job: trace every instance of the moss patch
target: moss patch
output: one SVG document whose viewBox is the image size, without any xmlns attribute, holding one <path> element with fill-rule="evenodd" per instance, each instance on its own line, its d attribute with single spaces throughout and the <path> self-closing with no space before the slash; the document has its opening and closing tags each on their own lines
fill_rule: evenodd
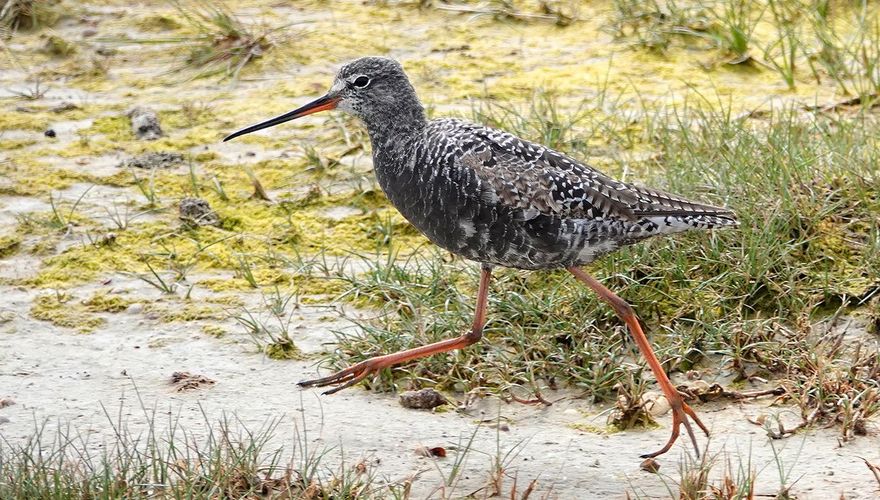
<svg viewBox="0 0 880 500">
<path fill-rule="evenodd" d="M 88 333 L 107 323 L 104 319 L 88 312 L 81 307 L 71 303 L 71 297 L 66 294 L 47 294 L 39 296 L 35 299 L 30 311 L 31 316 L 36 319 L 50 322 L 57 326 L 74 329 L 82 333 Z"/>
<path fill-rule="evenodd" d="M 220 319 L 224 316 L 223 311 L 214 306 L 196 303 L 191 301 L 186 301 L 178 303 L 158 302 L 146 305 L 143 312 L 154 315 L 161 321 L 166 322 L 186 322 L 209 319 Z"/>
<path fill-rule="evenodd" d="M 228 333 L 227 329 L 218 325 L 208 324 L 202 326 L 202 332 L 210 336 L 215 338 L 219 338 L 224 337 Z"/>
<path fill-rule="evenodd" d="M 92 312 L 107 312 L 114 313 L 121 312 L 127 309 L 135 301 L 116 295 L 110 294 L 106 292 L 98 292 L 82 302 L 86 310 Z"/>
<path fill-rule="evenodd" d="M 29 139 L 0 139 L 0 151 L 8 151 L 16 149 L 19 149 L 35 144 L 36 140 L 27 138 Z"/>
<path fill-rule="evenodd" d="M 73 54 L 78 50 L 75 44 L 57 35 L 49 35 L 46 39 L 42 50 L 46 53 L 55 57 L 66 57 Z"/>
<path fill-rule="evenodd" d="M 13 235 L 5 235 L 0 237 L 0 259 L 7 257 L 14 254 L 19 250 L 21 243 L 21 238 L 17 236 Z"/>
<path fill-rule="evenodd" d="M 305 357 L 301 350 L 289 339 L 278 339 L 278 340 L 263 347 L 263 350 L 267 357 L 278 360 L 295 360 L 304 359 Z"/>
</svg>

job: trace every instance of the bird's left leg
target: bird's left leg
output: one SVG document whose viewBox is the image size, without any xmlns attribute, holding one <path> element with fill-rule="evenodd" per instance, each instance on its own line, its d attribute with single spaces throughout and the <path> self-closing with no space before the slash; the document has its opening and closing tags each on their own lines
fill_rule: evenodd
<svg viewBox="0 0 880 500">
<path fill-rule="evenodd" d="M 480 340 L 486 320 L 486 315 L 488 291 L 492 267 L 484 266 L 481 271 L 474 321 L 470 330 L 457 338 L 440 341 L 424 346 L 386 355 L 370 358 L 350 367 L 323 378 L 302 381 L 297 384 L 303 387 L 321 387 L 329 385 L 341 384 L 323 393 L 331 394 L 356 384 L 370 374 L 376 373 L 382 369 L 411 360 L 466 347 Z"/>
<path fill-rule="evenodd" d="M 658 456 L 667 452 L 678 438 L 681 426 L 683 423 L 692 442 L 698 457 L 700 453 L 693 430 L 688 419 L 692 419 L 708 437 L 709 431 L 696 414 L 684 401 L 669 379 L 652 349 L 631 306 L 580 268 L 571 267 L 567 269 L 580 281 L 586 284 L 603 300 L 607 302 L 627 325 L 641 352 L 651 369 L 671 407 L 673 414 L 673 425 L 672 434 L 665 446 L 656 452 L 645 454 L 641 458 L 649 458 Z"/>
</svg>

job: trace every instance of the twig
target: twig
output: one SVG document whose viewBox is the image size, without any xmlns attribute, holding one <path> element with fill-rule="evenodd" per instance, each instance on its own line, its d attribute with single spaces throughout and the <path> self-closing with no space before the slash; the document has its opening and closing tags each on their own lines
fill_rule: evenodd
<svg viewBox="0 0 880 500">
<path fill-rule="evenodd" d="M 256 198 L 271 202 L 272 200 L 253 171 L 250 167 L 246 167 L 245 170 L 250 179 L 252 184 L 254 188 L 253 198 Z"/>
<path fill-rule="evenodd" d="M 863 95 L 858 96 L 834 103 L 823 105 L 804 106 L 804 109 L 808 111 L 816 111 L 825 112 L 837 110 L 838 108 L 852 106 L 860 105 L 867 101 L 872 103 L 870 105 L 871 108 L 880 106 L 880 101 L 876 92 L 871 94 Z"/>
<path fill-rule="evenodd" d="M 874 476 L 879 486 L 880 486 L 880 466 L 875 465 L 870 463 L 866 458 L 860 457 L 864 462 L 866 466 L 867 466 Z"/>
<path fill-rule="evenodd" d="M 480 8 L 446 5 L 438 5 L 434 7 L 438 10 L 448 11 L 458 13 L 466 13 L 480 15 L 487 15 L 502 16 L 520 20 L 537 19 L 547 21 L 557 21 L 558 17 L 544 14 L 532 14 L 519 12 L 509 9 L 500 9 Z"/>
<path fill-rule="evenodd" d="M 690 400 L 697 399 L 704 402 L 721 398 L 727 398 L 737 400 L 749 399 L 772 395 L 779 396 L 786 393 L 786 388 L 779 386 L 771 389 L 743 392 L 728 390 L 718 384 L 714 384 L 707 389 L 701 390 L 684 385 L 677 387 L 677 390 L 684 395 L 686 399 Z"/>
</svg>

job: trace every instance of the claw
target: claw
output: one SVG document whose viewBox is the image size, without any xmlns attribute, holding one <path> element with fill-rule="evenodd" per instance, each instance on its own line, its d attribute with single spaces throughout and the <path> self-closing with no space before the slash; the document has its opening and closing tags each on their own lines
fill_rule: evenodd
<svg viewBox="0 0 880 500">
<path fill-rule="evenodd" d="M 300 381 L 297 385 L 301 387 L 322 387 L 339 384 L 337 386 L 324 392 L 325 395 L 332 394 L 356 384 L 362 380 L 368 375 L 377 371 L 380 368 L 367 360 L 337 372 L 326 377 L 316 379 Z"/>
<path fill-rule="evenodd" d="M 697 458 L 700 458 L 700 452 L 694 432 L 689 419 L 690 417 L 704 433 L 709 437 L 709 431 L 696 414 L 685 402 L 680 400 L 672 404 L 673 413 L 672 434 L 664 447 L 655 452 L 641 455 L 640 458 L 653 458 L 663 454 L 669 451 L 680 435 L 680 426 L 683 424 L 694 447 Z"/>
</svg>

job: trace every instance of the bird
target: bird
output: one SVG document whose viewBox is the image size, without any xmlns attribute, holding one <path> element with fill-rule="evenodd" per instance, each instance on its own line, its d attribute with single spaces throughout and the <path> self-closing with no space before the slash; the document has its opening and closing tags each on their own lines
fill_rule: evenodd
<svg viewBox="0 0 880 500">
<path fill-rule="evenodd" d="M 383 369 L 418 358 L 468 347 L 480 340 L 487 317 L 487 300 L 491 276 L 494 266 L 527 270 L 565 269 L 609 304 L 628 328 L 672 409 L 672 433 L 663 448 L 640 456 L 651 459 L 669 451 L 678 438 L 683 424 L 698 457 L 700 453 L 691 420 L 708 436 L 710 432 L 672 384 L 652 348 L 632 307 L 581 268 L 608 253 L 650 237 L 692 230 L 738 226 L 737 217 L 732 210 L 693 201 L 666 192 L 619 181 L 563 153 L 494 128 L 454 118 L 427 119 L 424 108 L 402 65 L 392 58 L 370 56 L 356 59 L 341 66 L 326 94 L 294 110 L 244 128 L 224 137 L 224 141 L 316 113 L 336 109 L 354 116 L 365 125 L 371 143 L 374 175 L 391 204 L 416 228 L 437 246 L 481 265 L 473 322 L 469 330 L 457 337 L 390 354 L 372 357 L 325 377 L 298 382 L 301 387 L 331 387 L 325 394 L 338 392 Z"/>
</svg>

